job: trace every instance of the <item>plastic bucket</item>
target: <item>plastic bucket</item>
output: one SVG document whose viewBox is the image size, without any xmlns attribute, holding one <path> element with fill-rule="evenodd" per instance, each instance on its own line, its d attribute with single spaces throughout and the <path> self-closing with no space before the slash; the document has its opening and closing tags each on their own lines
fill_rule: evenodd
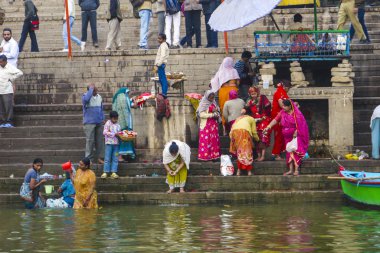
<svg viewBox="0 0 380 253">
<path fill-rule="evenodd" d="M 45 190 L 46 194 L 51 194 L 53 192 L 54 188 L 54 186 L 52 185 L 45 185 Z"/>
<path fill-rule="evenodd" d="M 71 171 L 72 169 L 72 165 L 71 161 L 69 161 L 61 165 L 63 170 L 66 171 Z"/>
</svg>

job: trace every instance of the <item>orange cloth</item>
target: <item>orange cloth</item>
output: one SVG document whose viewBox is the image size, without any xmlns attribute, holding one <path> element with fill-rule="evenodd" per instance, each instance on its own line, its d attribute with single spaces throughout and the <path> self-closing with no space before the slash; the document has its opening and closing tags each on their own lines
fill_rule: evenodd
<svg viewBox="0 0 380 253">
<path fill-rule="evenodd" d="M 73 208 L 75 209 L 88 208 L 92 208 L 96 209 L 98 208 L 97 197 L 97 193 L 95 190 L 96 180 L 96 176 L 94 172 L 90 169 L 84 170 L 78 169 L 74 178 L 73 181 L 76 194 L 75 195 L 75 200 Z M 87 206 L 85 208 L 83 205 L 86 200 L 86 199 L 90 196 L 91 192 L 92 194 L 89 201 Z"/>
<path fill-rule="evenodd" d="M 219 90 L 218 97 L 219 95 L 219 103 L 220 111 L 223 112 L 223 110 L 225 102 L 229 100 L 229 92 L 232 90 L 236 90 L 238 93 L 238 89 L 235 84 L 237 82 L 234 80 L 230 80 L 230 81 L 222 86 Z M 224 117 L 222 115 L 222 122 L 224 126 L 226 123 L 226 121 Z"/>
<path fill-rule="evenodd" d="M 253 143 L 252 138 L 250 134 L 247 130 L 241 129 L 233 129 L 235 130 L 231 130 L 230 136 L 231 140 L 230 145 L 230 153 L 238 157 L 238 169 L 248 170 L 248 171 L 252 170 L 253 166 L 252 164 L 253 162 Z"/>
</svg>

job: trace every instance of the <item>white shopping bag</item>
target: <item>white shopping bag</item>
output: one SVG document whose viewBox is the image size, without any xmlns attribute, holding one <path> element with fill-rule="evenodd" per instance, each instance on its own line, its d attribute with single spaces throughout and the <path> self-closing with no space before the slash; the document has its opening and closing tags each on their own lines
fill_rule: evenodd
<svg viewBox="0 0 380 253">
<path fill-rule="evenodd" d="M 221 155 L 220 160 L 221 160 L 221 164 L 220 169 L 222 175 L 225 176 L 230 176 L 234 174 L 234 167 L 232 163 L 231 159 L 229 155 Z"/>
<path fill-rule="evenodd" d="M 286 146 L 286 151 L 290 153 L 296 151 L 298 147 L 297 141 L 297 137 L 295 138 L 293 138 L 293 140 L 287 143 Z"/>
</svg>

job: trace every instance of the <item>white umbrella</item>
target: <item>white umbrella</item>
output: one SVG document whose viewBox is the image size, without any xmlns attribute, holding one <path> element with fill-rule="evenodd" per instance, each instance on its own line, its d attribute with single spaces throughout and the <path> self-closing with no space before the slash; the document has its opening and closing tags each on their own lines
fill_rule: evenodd
<svg viewBox="0 0 380 253">
<path fill-rule="evenodd" d="M 208 23 L 213 30 L 222 32 L 235 30 L 243 27 L 248 25 L 262 17 L 268 15 L 282 0 L 225 0 L 213 13 Z"/>
</svg>

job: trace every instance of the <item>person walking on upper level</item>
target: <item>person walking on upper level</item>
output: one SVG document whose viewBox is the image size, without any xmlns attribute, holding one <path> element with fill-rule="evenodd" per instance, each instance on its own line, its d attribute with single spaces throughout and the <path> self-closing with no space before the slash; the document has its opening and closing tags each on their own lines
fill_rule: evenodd
<svg viewBox="0 0 380 253">
<path fill-rule="evenodd" d="M 140 50 L 145 50 L 149 49 L 148 44 L 148 36 L 150 23 L 152 15 L 152 0 L 145 0 L 142 4 L 138 9 L 140 20 L 140 37 L 139 46 Z"/>
<path fill-rule="evenodd" d="M 103 124 L 104 118 L 102 98 L 94 84 L 92 84 L 87 87 L 87 92 L 82 96 L 83 114 L 83 118 L 84 130 L 86 137 L 86 147 L 85 156 L 94 162 L 95 158 L 101 164 L 105 163 L 100 157 L 101 154 L 104 154 L 103 129 Z M 95 147 L 95 153 L 94 150 L 94 145 Z"/>
<path fill-rule="evenodd" d="M 23 75 L 22 71 L 21 71 L 12 65 L 7 62 L 7 57 L 4 55 L 0 55 L 0 128 L 12 128 L 13 109 L 14 93 L 15 88 L 12 82 Z"/>
<path fill-rule="evenodd" d="M 172 49 L 180 48 L 180 34 L 181 14 L 181 10 L 180 12 L 181 6 L 179 0 L 167 0 L 166 10 L 165 29 L 165 34 L 167 37 L 167 42 Z M 172 23 L 173 25 L 173 37 L 171 32 L 172 28 Z"/>
<path fill-rule="evenodd" d="M 199 3 L 202 4 L 203 11 L 205 18 L 206 31 L 207 39 L 207 43 L 206 48 L 218 48 L 218 33 L 215 31 L 213 31 L 208 23 L 212 14 L 218 6 L 219 6 L 220 2 L 219 0 L 198 0 Z"/>
<path fill-rule="evenodd" d="M 344 26 L 347 20 L 347 17 L 351 22 L 354 27 L 355 30 L 360 41 L 358 42 L 362 43 L 366 43 L 367 40 L 362 27 L 354 13 L 355 11 L 355 0 L 341 0 L 341 2 L 338 13 L 338 21 L 337 30 L 343 30 L 343 26 Z"/>
<path fill-rule="evenodd" d="M 97 10 L 100 5 L 100 4 L 99 0 L 79 0 L 79 6 L 81 7 L 82 27 L 82 35 L 81 40 L 82 42 L 81 47 L 82 51 L 84 51 L 87 40 L 87 33 L 88 23 L 90 22 L 93 45 L 95 48 L 99 48 L 98 47 L 97 24 Z"/>
<path fill-rule="evenodd" d="M 164 34 L 165 32 L 165 28 L 166 22 L 165 24 L 166 8 L 166 0 L 157 0 L 156 5 L 156 11 L 158 27 L 158 34 Z"/>
<path fill-rule="evenodd" d="M 85 43 L 80 40 L 72 34 L 72 28 L 74 24 L 75 18 L 75 5 L 74 0 L 68 0 L 68 9 L 69 19 L 70 33 L 70 37 L 71 41 L 75 43 L 79 46 L 80 46 L 82 51 L 84 50 L 84 45 Z M 63 19 L 63 27 L 62 34 L 64 42 L 64 49 L 61 51 L 66 52 L 68 51 L 68 36 L 66 20 L 66 12 L 64 12 Z M 63 1 L 64 7 L 65 5 L 65 1 Z"/>
<path fill-rule="evenodd" d="M 358 19 L 362 27 L 364 33 L 366 37 L 366 41 L 367 43 L 371 43 L 368 32 L 365 22 L 365 5 L 366 1 L 364 0 L 355 0 L 355 7 L 358 8 Z M 355 33 L 355 31 L 354 27 L 351 23 L 350 32 L 350 37 L 352 41 Z"/>
<path fill-rule="evenodd" d="M 107 19 L 109 26 L 109 32 L 107 38 L 107 44 L 105 50 L 111 50 L 113 44 L 115 44 L 116 48 L 118 51 L 121 47 L 120 24 L 123 19 L 120 7 L 120 1 L 118 0 L 109 0 L 108 10 L 107 15 Z"/>
<path fill-rule="evenodd" d="M 22 29 L 21 36 L 19 42 L 19 52 L 23 52 L 23 47 L 25 43 L 26 39 L 28 35 L 29 34 L 31 41 L 31 52 L 39 52 L 39 50 L 36 35 L 34 30 L 32 30 L 32 24 L 31 22 L 32 18 L 36 16 L 38 11 L 34 4 L 31 0 L 24 0 L 25 12 L 25 17 Z"/>
<path fill-rule="evenodd" d="M 196 46 L 197 48 L 201 47 L 201 16 L 202 6 L 203 5 L 199 4 L 199 0 L 185 0 L 184 3 L 186 29 L 187 46 L 192 48 L 192 38 L 191 33 L 193 29 L 196 37 Z"/>
<path fill-rule="evenodd" d="M 4 55 L 8 58 L 8 63 L 12 65 L 17 68 L 17 63 L 18 59 L 19 51 L 18 43 L 13 39 L 12 34 L 12 30 L 9 28 L 4 28 L 3 31 L 3 40 L 0 46 L 0 55 Z"/>
</svg>

